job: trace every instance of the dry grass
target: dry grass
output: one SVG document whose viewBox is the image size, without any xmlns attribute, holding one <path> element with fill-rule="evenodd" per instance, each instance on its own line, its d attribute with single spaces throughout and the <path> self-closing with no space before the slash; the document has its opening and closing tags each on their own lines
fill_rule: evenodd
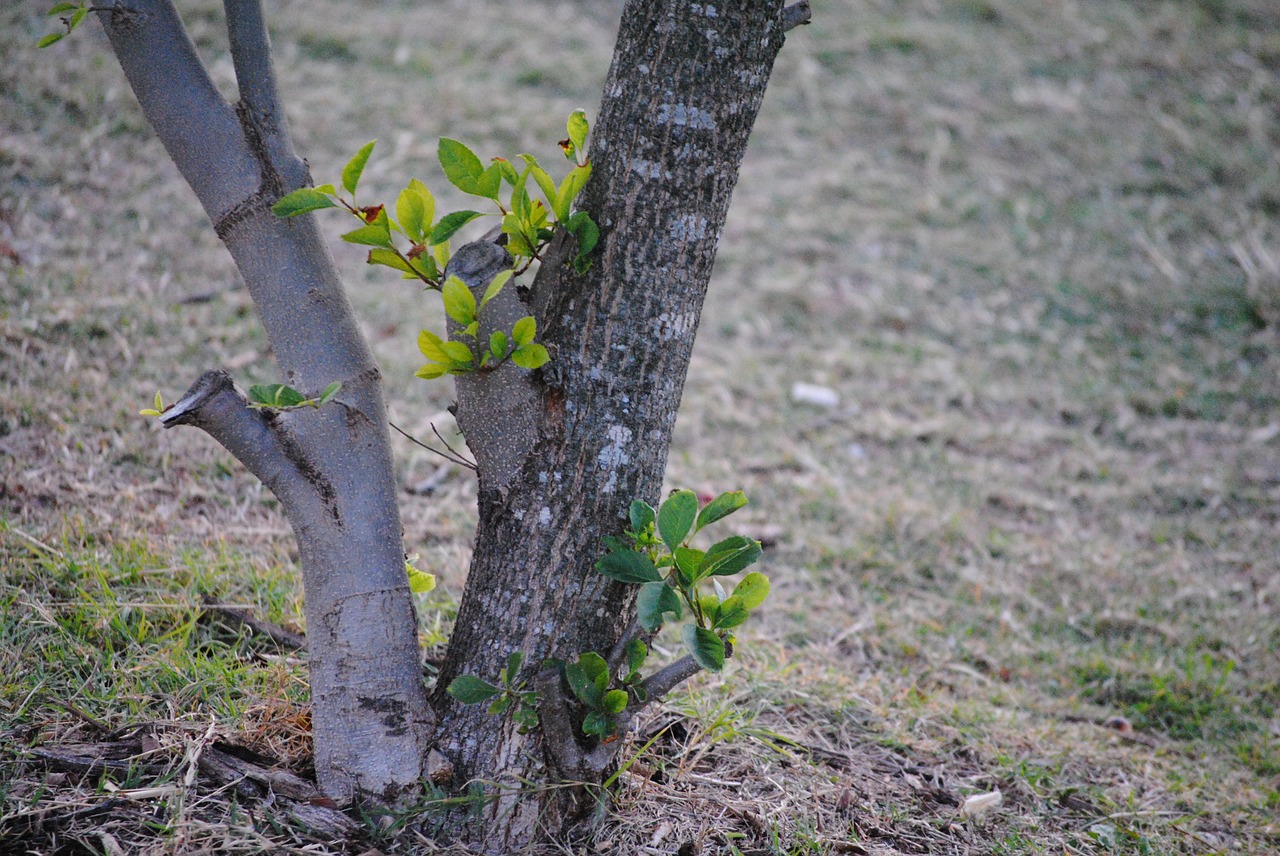
<svg viewBox="0 0 1280 856">
<path fill-rule="evenodd" d="M 697 679 L 652 725 L 673 724 L 619 777 L 617 809 L 599 827 L 595 850 L 613 853 L 1265 853 L 1280 849 L 1280 570 L 1275 537 L 1280 486 L 1280 15 L 1269 0 L 914 0 L 815 2 L 815 24 L 794 34 L 783 52 L 735 199 L 672 452 L 671 484 L 749 491 L 752 521 L 784 533 L 766 560 L 775 598 L 723 680 Z M 305 692 L 297 664 L 203 615 L 200 595 L 256 605 L 273 621 L 300 621 L 288 530 L 268 496 L 198 433 L 157 431 L 133 415 L 160 388 L 173 397 L 205 366 L 232 365 L 243 380 L 272 380 L 269 354 L 230 264 L 136 110 L 96 31 L 42 54 L 30 48 L 44 26 L 31 5 L 0 11 L 0 380 L 0 739 L 0 835 L 40 851 L 298 850 L 319 846 L 315 834 L 185 780 L 190 748 L 216 716 L 220 735 L 305 768 Z M 382 139 L 365 180 L 384 195 L 413 173 L 440 187 L 431 153 L 440 134 L 466 139 L 486 155 L 548 150 L 566 113 L 599 97 L 616 7 L 601 3 L 353 4 L 294 1 L 271 11 L 298 144 L 322 177 L 372 134 Z M 422 434 L 449 404 L 448 386 L 413 381 L 412 335 L 436 310 L 335 248 L 388 379 L 396 422 Z M 403 504 L 408 544 L 443 581 L 424 613 L 424 641 L 439 645 L 464 580 L 475 492 L 461 471 Z M 25 749 L 101 735 L 147 722 L 158 773 L 51 774 Z M 214 4 L 200 0 L 189 20 L 220 82 L 232 82 Z M 431 477 L 439 463 L 405 443 L 399 450 L 404 485 Z M 792 402 L 794 381 L 824 384 L 841 397 L 829 410 Z M 412 849 L 424 831 L 369 828 L 371 847 Z M 998 788 L 1004 801 L 978 817 L 961 813 L 960 801 Z M 1102 726 L 1122 715 L 1132 731 Z"/>
</svg>

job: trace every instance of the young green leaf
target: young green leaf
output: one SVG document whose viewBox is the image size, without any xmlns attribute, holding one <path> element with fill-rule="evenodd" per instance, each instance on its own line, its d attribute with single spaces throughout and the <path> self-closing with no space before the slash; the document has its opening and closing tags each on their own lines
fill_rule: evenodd
<svg viewBox="0 0 1280 856">
<path fill-rule="evenodd" d="M 53 17 L 60 14 L 78 9 L 80 4 L 68 2 L 63 2 L 55 5 L 46 13 L 46 17 Z"/>
<path fill-rule="evenodd" d="M 508 345 L 508 341 L 504 332 L 500 331 L 493 331 L 490 336 L 490 352 L 495 360 L 503 359 L 507 355 Z"/>
<path fill-rule="evenodd" d="M 435 362 L 431 362 L 422 366 L 415 372 L 415 376 L 422 379 L 433 379 L 441 377 L 449 371 L 449 366 Z"/>
<path fill-rule="evenodd" d="M 523 662 L 524 652 L 516 651 L 509 654 L 507 665 L 503 675 L 503 681 L 506 686 L 512 686 Z"/>
<path fill-rule="evenodd" d="M 354 198 L 359 181 L 376 142 L 376 139 L 364 145 L 348 162 L 344 167 L 342 173 L 342 185 Z"/>
<path fill-rule="evenodd" d="M 722 493 L 706 505 L 698 514 L 696 528 L 699 531 L 706 526 L 731 514 L 747 504 L 748 500 L 744 492 L 740 491 Z"/>
<path fill-rule="evenodd" d="M 656 514 L 653 508 L 645 501 L 638 499 L 632 501 L 629 508 L 629 519 L 633 532 L 639 534 L 644 532 L 650 524 L 654 523 L 656 519 Z"/>
<path fill-rule="evenodd" d="M 605 576 L 621 582 L 635 584 L 661 581 L 662 577 L 650 559 L 646 554 L 632 550 L 621 550 L 607 553 L 596 562 L 596 569 Z"/>
<path fill-rule="evenodd" d="M 421 571 L 409 565 L 408 572 L 409 586 L 411 591 L 415 593 L 425 593 L 433 590 L 436 585 L 436 579 L 435 575 Z"/>
<path fill-rule="evenodd" d="M 371 265 L 382 265 L 411 274 L 416 274 L 415 269 L 394 250 L 380 247 L 370 250 L 367 263 Z"/>
<path fill-rule="evenodd" d="M 73 31 L 80 25 L 89 12 L 89 8 L 84 5 L 79 5 L 72 14 L 68 23 L 68 30 Z"/>
<path fill-rule="evenodd" d="M 502 182 L 502 171 L 499 165 L 495 163 L 484 170 L 477 179 L 474 195 L 498 201 Z"/>
<path fill-rule="evenodd" d="M 682 633 L 684 641 L 695 661 L 705 669 L 714 672 L 722 671 L 725 661 L 725 649 L 723 640 L 716 634 L 710 630 L 693 624 L 684 625 Z"/>
<path fill-rule="evenodd" d="M 248 398 L 251 403 L 261 406 L 275 408 L 280 408 L 297 406 L 306 400 L 304 396 L 293 388 L 283 384 L 254 385 L 248 389 Z"/>
<path fill-rule="evenodd" d="M 422 243 L 426 236 L 425 231 L 427 224 L 425 220 L 425 202 L 423 196 L 411 184 L 401 191 L 397 198 L 396 205 L 396 211 L 397 219 L 406 236 L 415 243 Z"/>
<path fill-rule="evenodd" d="M 714 611 L 712 622 L 713 629 L 729 629 L 741 625 L 749 616 L 749 610 L 744 606 L 742 598 L 737 595 L 733 595 L 717 605 Z"/>
<path fill-rule="evenodd" d="M 511 278 L 515 271 L 508 269 L 498 273 L 486 289 L 480 304 L 480 308 L 482 311 L 486 304 L 497 296 L 505 285 Z"/>
<path fill-rule="evenodd" d="M 455 276 L 451 276 L 446 279 L 442 289 L 442 293 L 445 311 L 457 323 L 464 326 L 469 325 L 475 320 L 476 306 L 474 295 L 463 281 Z"/>
<path fill-rule="evenodd" d="M 454 341 L 447 341 L 442 343 L 442 347 L 446 353 L 451 369 L 466 368 L 472 365 L 475 356 L 465 343 Z"/>
<path fill-rule="evenodd" d="M 631 639 L 625 648 L 629 675 L 634 676 L 642 667 L 648 655 L 648 650 L 647 646 L 643 640 L 637 637 Z"/>
<path fill-rule="evenodd" d="M 512 337 L 517 345 L 526 345 L 532 343 L 536 335 L 536 320 L 531 316 L 526 316 L 516 321 L 512 330 Z"/>
<path fill-rule="evenodd" d="M 586 211 L 576 211 L 569 219 L 566 224 L 567 230 L 574 235 L 578 242 L 578 258 L 583 259 L 591 253 L 599 242 L 599 228 Z"/>
<path fill-rule="evenodd" d="M 317 402 L 317 406 L 322 406 L 332 400 L 342 388 L 342 382 L 336 381 L 327 385 L 322 392 Z"/>
<path fill-rule="evenodd" d="M 492 159 L 491 167 L 496 166 L 499 170 L 503 179 L 507 181 L 510 185 L 515 185 L 518 180 L 519 176 L 514 166 L 506 158 L 496 157 Z"/>
<path fill-rule="evenodd" d="M 459 141 L 447 138 L 441 138 L 438 147 L 438 156 L 443 170 L 449 182 L 463 192 L 475 195 L 477 191 L 477 183 L 485 169 L 481 161 L 469 147 Z"/>
<path fill-rule="evenodd" d="M 585 142 L 590 127 L 584 111 L 580 109 L 573 112 L 569 117 L 567 123 L 567 130 L 569 139 L 574 147 L 575 151 L 579 153 L 579 163 L 583 162 L 581 153 L 585 153 Z"/>
<path fill-rule="evenodd" d="M 484 215 L 480 212 L 468 210 L 461 210 L 446 215 L 436 224 L 427 240 L 428 244 L 432 246 L 442 244 L 447 241 L 459 230 L 468 223 L 475 219 Z M 448 257 L 443 260 L 437 259 L 442 270 L 447 264 Z"/>
<path fill-rule="evenodd" d="M 657 518 L 658 531 L 664 543 L 673 551 L 681 545 L 692 529 L 697 514 L 698 504 L 696 495 L 691 490 L 679 490 L 671 493 L 659 508 Z"/>
<path fill-rule="evenodd" d="M 389 218 L 384 207 L 380 206 L 374 220 L 366 225 L 340 236 L 344 240 L 351 243 L 392 249 L 393 245 L 391 240 Z"/>
<path fill-rule="evenodd" d="M 419 334 L 417 343 L 421 354 L 431 360 L 437 362 L 445 362 L 449 359 L 443 348 L 443 341 L 440 337 L 428 330 L 422 329 Z"/>
<path fill-rule="evenodd" d="M 527 163 L 531 174 L 542 191 L 545 197 L 548 206 L 552 206 L 557 195 L 555 183 L 547 172 L 540 166 L 532 155 L 523 154 L 519 156 Z"/>
<path fill-rule="evenodd" d="M 491 715 L 499 715 L 506 712 L 510 707 L 513 702 L 512 696 L 508 694 L 503 694 L 493 700 L 487 709 L 487 713 Z"/>
<path fill-rule="evenodd" d="M 611 714 L 617 714 L 622 712 L 627 706 L 628 698 L 626 691 L 619 689 L 614 689 L 605 693 L 602 700 L 602 707 L 605 712 Z"/>
<path fill-rule="evenodd" d="M 37 44 L 37 48 L 45 48 L 62 40 L 68 34 L 65 32 L 55 32 L 46 35 L 39 40 Z"/>
<path fill-rule="evenodd" d="M 609 715 L 601 711 L 591 711 L 584 719 L 582 727 L 584 733 L 588 735 L 603 738 L 612 734 L 615 729 L 612 719 Z"/>
<path fill-rule="evenodd" d="M 280 198 L 272 207 L 272 211 L 277 217 L 284 218 L 296 216 L 317 210 L 338 207 L 329 195 L 317 189 L 304 187 L 296 190 Z"/>
<path fill-rule="evenodd" d="M 649 632 L 656 632 L 666 621 L 665 615 L 671 614 L 673 620 L 680 620 L 683 611 L 679 597 L 673 588 L 664 581 L 646 583 L 641 587 L 637 597 L 637 618 L 642 628 Z"/>
<path fill-rule="evenodd" d="M 529 370 L 537 369 L 549 362 L 550 358 L 549 353 L 543 345 L 535 343 L 518 347 L 511 353 L 511 359 L 517 366 Z"/>
<path fill-rule="evenodd" d="M 757 572 L 752 572 L 743 577 L 734 589 L 733 596 L 740 597 L 744 606 L 748 610 L 753 610 L 757 608 L 764 602 L 768 595 L 771 587 L 768 579 L 764 574 Z"/>
<path fill-rule="evenodd" d="M 760 542 L 741 536 L 731 536 L 713 545 L 707 552 L 699 573 L 700 577 L 732 575 L 739 572 L 758 560 L 762 553 Z"/>
<path fill-rule="evenodd" d="M 447 692 L 462 704 L 474 704 L 482 702 L 501 694 L 501 689 L 477 677 L 470 675 L 460 675 L 451 682 L 447 688 Z"/>
<path fill-rule="evenodd" d="M 554 200 L 553 208 L 559 221 L 563 223 L 567 222 L 570 216 L 572 204 L 590 176 L 591 166 L 589 165 L 575 167 L 561 183 Z"/>
</svg>

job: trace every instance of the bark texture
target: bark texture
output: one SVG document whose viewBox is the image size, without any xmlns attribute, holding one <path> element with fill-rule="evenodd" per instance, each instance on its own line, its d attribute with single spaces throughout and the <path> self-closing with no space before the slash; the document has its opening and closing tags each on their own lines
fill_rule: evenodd
<svg viewBox="0 0 1280 856">
<path fill-rule="evenodd" d="M 628 624 L 634 588 L 611 582 L 594 570 L 603 535 L 621 531 L 630 501 L 638 496 L 656 504 L 705 292 L 741 160 L 782 38 L 784 15 L 778 0 L 712 5 L 663 0 L 633 0 L 627 4 L 591 147 L 593 175 L 579 204 L 601 225 L 602 241 L 591 270 L 579 276 L 549 257 L 532 289 L 531 306 L 553 361 L 537 374 L 536 441 L 517 466 L 521 474 L 511 491 L 489 490 L 481 469 L 480 518 L 472 567 L 439 686 L 466 672 L 491 681 L 511 651 L 523 651 L 532 672 L 545 657 L 571 658 L 587 649 L 608 653 Z M 562 829 L 592 801 L 582 790 L 562 787 L 519 794 L 521 782 L 577 777 L 581 770 L 567 769 L 539 734 L 520 735 L 509 718 L 487 715 L 482 704 L 466 708 L 438 691 L 435 700 L 445 717 L 439 747 L 454 763 L 457 782 L 476 778 L 492 784 L 486 826 L 471 833 L 491 853 L 512 850 L 542 829 Z M 459 387 L 459 409 L 468 394 Z"/>
<path fill-rule="evenodd" d="M 241 98 L 233 107 L 222 98 L 204 70 L 172 4 L 166 0 L 120 0 L 100 15 L 113 49 L 146 116 L 199 199 L 236 262 L 267 331 L 286 383 L 312 395 L 334 380 L 344 383 L 337 401 L 322 409 L 270 414 L 250 409 L 225 372 L 207 372 L 163 418 L 164 425 L 195 424 L 221 443 L 276 493 L 298 539 L 302 564 L 310 656 L 316 770 L 325 795 L 344 803 L 366 795 L 391 801 L 418 784 L 433 716 L 422 683 L 414 611 L 405 573 L 394 478 L 378 369 L 361 335 L 327 249 L 311 217 L 280 221 L 269 210 L 281 195 L 309 182 L 306 167 L 293 151 L 276 90 L 259 0 L 225 0 L 229 33 Z"/>
</svg>

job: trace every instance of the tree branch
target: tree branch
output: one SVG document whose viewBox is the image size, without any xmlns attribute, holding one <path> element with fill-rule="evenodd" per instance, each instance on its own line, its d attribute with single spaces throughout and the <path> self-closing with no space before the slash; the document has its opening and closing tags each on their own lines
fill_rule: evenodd
<svg viewBox="0 0 1280 856">
<path fill-rule="evenodd" d="M 647 696 L 645 704 L 652 703 L 661 699 L 674 688 L 702 670 L 702 666 L 697 663 L 691 655 L 686 655 L 664 667 L 643 681 L 641 685 L 645 691 Z"/>
<path fill-rule="evenodd" d="M 179 425 L 190 425 L 204 430 L 263 482 L 289 510 L 319 501 L 326 517 L 337 515 L 332 489 L 286 434 L 281 422 L 283 415 L 271 415 L 266 411 L 250 408 L 227 372 L 216 370 L 202 374 L 175 404 L 162 413 L 160 420 L 166 429 Z"/>
<path fill-rule="evenodd" d="M 568 706 L 568 702 L 562 688 L 562 681 L 559 669 L 545 667 L 534 676 L 533 682 L 538 698 L 538 712 L 544 740 L 550 757 L 565 778 L 575 777 L 582 778 L 585 771 L 585 755 L 575 736 L 575 730 Z"/>
<path fill-rule="evenodd" d="M 806 25 L 810 23 L 812 18 L 812 11 L 808 0 L 798 0 L 800 1 L 787 6 L 783 9 L 782 28 L 784 32 L 788 31 L 800 25 Z"/>
<path fill-rule="evenodd" d="M 229 40 L 240 97 L 242 120 L 247 119 L 254 137 L 262 144 L 275 181 L 264 180 L 264 190 L 270 185 L 276 196 L 308 183 L 310 178 L 304 162 L 294 154 L 285 112 L 280 103 L 271 55 L 271 46 L 260 0 L 224 0 Z"/>
<path fill-rule="evenodd" d="M 214 223 L 259 190 L 259 165 L 242 132 L 241 125 L 229 104 L 223 99 L 201 63 L 190 38 L 170 0 L 121 0 L 99 17 L 115 53 L 147 119 Z"/>
</svg>

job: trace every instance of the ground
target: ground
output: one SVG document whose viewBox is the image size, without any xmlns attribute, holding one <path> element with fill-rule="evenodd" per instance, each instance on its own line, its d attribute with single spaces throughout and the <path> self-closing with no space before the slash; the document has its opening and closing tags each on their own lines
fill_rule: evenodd
<svg viewBox="0 0 1280 856">
<path fill-rule="evenodd" d="M 747 525 L 770 542 L 764 562 L 775 592 L 722 678 L 697 677 L 636 733 L 592 842 L 564 846 L 604 853 L 1269 853 L 1280 849 L 1280 557 L 1276 527 L 1280 475 L 1280 10 L 1269 0 L 814 0 L 814 24 L 791 33 L 776 69 L 724 236 L 672 451 L 669 485 L 748 492 Z M 142 119 L 96 27 L 38 53 L 46 2 L 0 10 L 0 757 L 0 849 L 15 852 L 420 851 L 431 823 L 367 819 L 345 841 L 211 779 L 207 755 L 216 747 L 307 775 L 305 668 L 295 654 L 240 628 L 204 601 L 255 607 L 260 618 L 303 629 L 291 536 L 271 497 L 203 435 L 136 416 L 159 389 L 171 401 L 206 367 L 227 366 L 243 384 L 275 380 L 268 347 L 228 257 Z M 382 200 L 414 174 L 448 198 L 433 155 L 438 136 L 462 138 L 487 157 L 532 151 L 550 160 L 568 112 L 595 104 L 608 62 L 618 3 L 284 1 L 268 9 L 297 145 L 324 181 L 370 136 L 380 138 L 361 193 Z M 335 240 L 334 251 L 382 365 L 395 424 L 421 437 L 448 430 L 449 383 L 414 380 L 416 329 L 441 325 L 437 304 Z M 420 604 L 426 652 L 438 655 L 463 586 L 475 498 L 469 473 L 397 440 L 407 546 L 441 582 Z M 180 4 L 220 86 L 234 90 L 216 3 Z M 117 765 L 76 768 L 68 744 L 113 742 L 128 749 Z M 839 400 L 798 401 L 795 383 L 823 386 Z"/>
</svg>

